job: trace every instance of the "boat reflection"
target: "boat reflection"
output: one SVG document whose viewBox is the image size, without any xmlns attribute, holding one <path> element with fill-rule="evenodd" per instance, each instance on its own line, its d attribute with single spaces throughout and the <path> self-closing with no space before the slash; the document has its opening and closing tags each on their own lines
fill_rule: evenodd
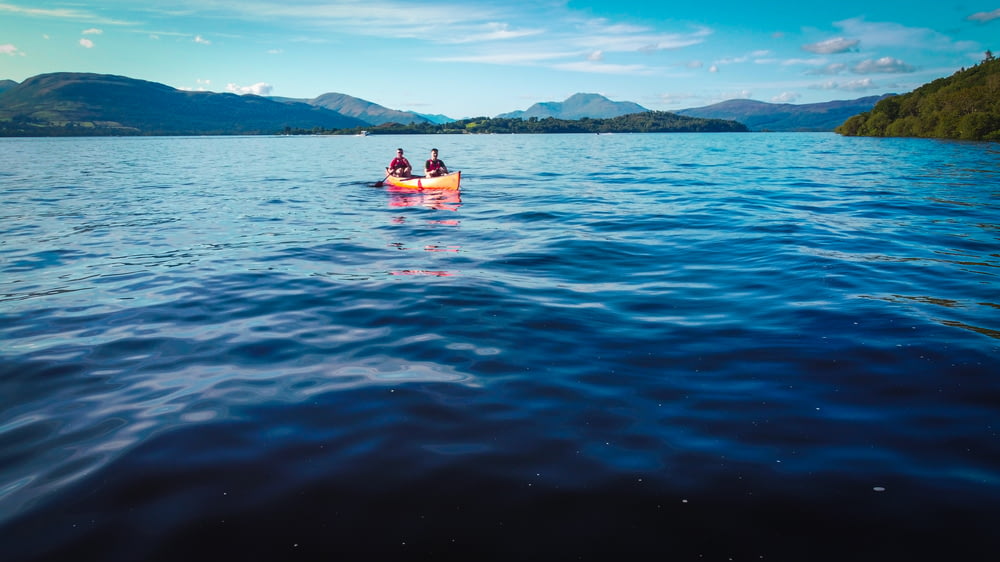
<svg viewBox="0 0 1000 562">
<path fill-rule="evenodd" d="M 422 207 L 439 210 L 457 211 L 461 204 L 460 190 L 446 189 L 432 189 L 416 190 L 408 188 L 390 186 L 386 188 L 390 195 L 390 207 Z"/>
<path fill-rule="evenodd" d="M 451 272 L 445 271 L 419 270 L 398 270 L 396 271 L 391 271 L 390 274 L 398 276 L 405 275 L 416 275 L 444 277 L 450 276 L 454 276 L 455 274 Z"/>
<path fill-rule="evenodd" d="M 386 191 L 390 194 L 389 207 L 421 207 L 438 210 L 457 211 L 461 204 L 460 190 L 451 189 L 416 189 L 392 186 L 387 186 Z M 392 218 L 392 224 L 403 225 L 414 221 L 420 225 L 435 227 L 458 227 L 462 221 L 452 218 L 444 219 L 440 218 L 430 219 L 400 215 Z M 450 253 L 460 253 L 461 247 L 457 245 L 424 243 L 420 246 L 411 246 L 402 242 L 393 242 L 388 245 L 400 250 L 411 250 L 420 248 L 424 251 L 439 255 L 446 255 Z M 394 276 L 421 276 L 450 277 L 457 274 L 452 271 L 433 268 L 415 267 L 388 272 Z M 406 229 L 400 233 L 410 232 Z"/>
</svg>

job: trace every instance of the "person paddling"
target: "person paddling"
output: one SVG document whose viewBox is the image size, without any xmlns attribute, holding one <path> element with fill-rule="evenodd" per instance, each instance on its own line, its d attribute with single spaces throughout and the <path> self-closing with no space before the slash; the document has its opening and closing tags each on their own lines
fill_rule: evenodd
<svg viewBox="0 0 1000 562">
<path fill-rule="evenodd" d="M 391 161 L 390 165 L 386 168 L 387 176 L 390 175 L 397 177 L 401 177 L 405 178 L 411 176 L 412 168 L 408 161 L 404 156 L 404 152 L 402 148 L 397 148 L 396 157 Z"/>
<path fill-rule="evenodd" d="M 431 151 L 431 158 L 425 162 L 425 177 L 434 177 L 448 174 L 447 168 L 442 160 L 438 159 L 438 149 L 434 148 Z"/>
</svg>

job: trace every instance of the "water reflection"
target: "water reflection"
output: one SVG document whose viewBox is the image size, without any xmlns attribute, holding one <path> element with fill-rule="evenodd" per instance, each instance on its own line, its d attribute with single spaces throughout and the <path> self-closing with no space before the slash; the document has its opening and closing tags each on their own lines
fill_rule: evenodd
<svg viewBox="0 0 1000 562">
<path fill-rule="evenodd" d="M 460 190 L 443 189 L 437 190 L 416 190 L 391 186 L 386 188 L 390 195 L 390 207 L 422 207 L 439 210 L 457 211 L 461 204 Z"/>
<path fill-rule="evenodd" d="M 422 207 L 434 210 L 457 211 L 461 204 L 460 192 L 456 190 L 418 190 L 388 186 L 387 191 L 390 195 L 389 205 L 394 208 L 407 207 Z M 389 271 L 392 276 L 434 276 L 441 277 L 454 276 L 455 272 L 435 268 L 420 267 Z M 462 246 L 440 242 L 432 243 L 423 242 L 420 246 L 424 251 L 434 254 L 460 253 Z M 422 226 L 437 228 L 459 227 L 462 222 L 457 219 L 424 219 L 415 221 Z M 406 225 L 414 222 L 410 217 L 401 215 L 391 218 L 394 225 Z M 388 245 L 401 250 L 417 249 L 417 245 L 410 246 L 404 242 L 393 242 Z"/>
<path fill-rule="evenodd" d="M 405 276 L 409 275 L 420 276 L 433 276 L 442 277 L 453 276 L 456 274 L 448 271 L 420 270 L 398 270 L 396 271 L 391 271 L 390 274 L 396 276 Z"/>
</svg>

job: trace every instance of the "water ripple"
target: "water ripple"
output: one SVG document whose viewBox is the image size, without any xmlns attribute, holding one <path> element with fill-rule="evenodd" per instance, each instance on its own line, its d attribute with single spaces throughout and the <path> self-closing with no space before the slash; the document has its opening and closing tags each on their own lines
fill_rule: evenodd
<svg viewBox="0 0 1000 562">
<path fill-rule="evenodd" d="M 6 139 L 0 162 L 12 185 L 0 193 L 0 538 L 12 560 L 232 558 L 321 558 L 363 552 L 365 558 L 523 558 L 527 547 L 540 558 L 610 558 L 639 553 L 693 559 L 824 559 L 814 545 L 828 545 L 830 559 L 890 559 L 904 554 L 968 560 L 995 548 L 1000 450 L 994 412 L 1000 396 L 998 153 L 987 145 L 902 139 L 847 139 L 825 134 L 753 135 L 475 135 L 404 139 L 411 150 L 431 141 L 465 170 L 460 200 L 395 193 L 370 186 L 399 138 Z"/>
</svg>

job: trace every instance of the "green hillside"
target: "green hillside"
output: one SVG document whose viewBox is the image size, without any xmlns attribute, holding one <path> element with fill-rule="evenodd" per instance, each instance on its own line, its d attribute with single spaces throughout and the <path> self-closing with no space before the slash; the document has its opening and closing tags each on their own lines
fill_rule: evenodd
<svg viewBox="0 0 1000 562">
<path fill-rule="evenodd" d="M 527 119 L 517 118 L 495 118 L 481 117 L 456 121 L 444 124 L 416 123 L 405 125 L 394 123 L 380 125 L 370 130 L 371 134 L 541 134 L 570 133 L 638 133 L 681 132 L 748 132 L 747 126 L 730 120 L 695 118 L 659 111 L 646 111 L 605 119 L 582 118 L 577 120 L 558 119 L 551 117 L 541 119 L 533 117 Z M 355 134 L 361 129 L 341 129 L 333 134 Z M 291 131 L 300 134 L 310 131 Z"/>
<path fill-rule="evenodd" d="M 139 135 L 273 134 L 288 128 L 336 128 L 364 126 L 368 123 L 335 112 L 301 103 L 282 103 L 257 96 L 183 91 L 161 84 L 118 76 L 83 73 L 54 73 L 36 76 L 0 92 L 0 136 Z"/>
<path fill-rule="evenodd" d="M 1000 141 L 1000 60 L 987 51 L 986 57 L 980 64 L 926 84 L 909 93 L 881 100 L 871 111 L 853 116 L 834 131 L 845 136 L 910 137 Z"/>
</svg>

